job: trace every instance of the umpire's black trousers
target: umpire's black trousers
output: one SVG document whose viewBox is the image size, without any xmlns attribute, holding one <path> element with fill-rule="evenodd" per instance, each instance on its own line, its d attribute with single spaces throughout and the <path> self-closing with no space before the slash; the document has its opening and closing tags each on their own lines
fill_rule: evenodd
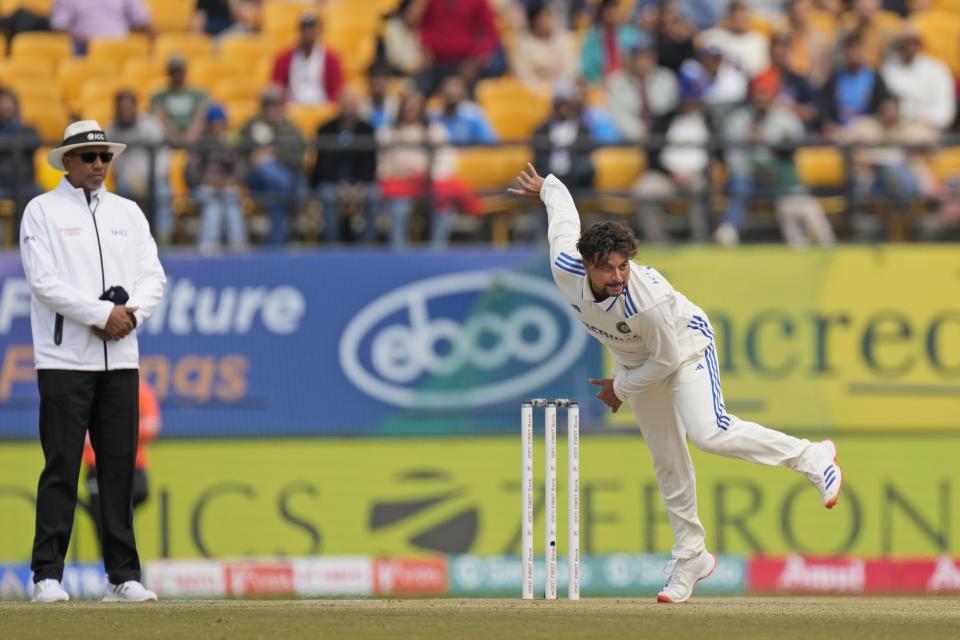
<svg viewBox="0 0 960 640">
<path fill-rule="evenodd" d="M 46 369 L 37 371 L 40 398 L 39 433 L 45 460 L 37 491 L 36 524 L 31 566 L 35 582 L 50 578 L 62 580 L 64 561 L 72 530 L 85 435 L 88 428 L 97 461 L 97 480 L 100 494 L 103 559 L 108 578 L 114 584 L 140 579 L 140 568 L 133 528 L 133 497 L 135 460 L 138 442 L 138 370 L 88 371 Z"/>
</svg>

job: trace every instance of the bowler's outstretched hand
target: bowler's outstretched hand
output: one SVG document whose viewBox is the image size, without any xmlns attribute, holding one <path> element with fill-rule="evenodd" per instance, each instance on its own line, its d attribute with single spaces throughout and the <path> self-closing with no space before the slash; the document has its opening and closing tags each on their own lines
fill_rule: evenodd
<svg viewBox="0 0 960 640">
<path fill-rule="evenodd" d="M 534 166 L 528 162 L 527 165 L 527 171 L 522 171 L 517 178 L 517 182 L 521 188 L 509 188 L 507 193 L 533 199 L 540 199 L 540 190 L 544 182 L 544 178 L 539 176 Z"/>
<path fill-rule="evenodd" d="M 596 397 L 609 407 L 615 414 L 623 402 L 615 394 L 613 386 L 613 379 L 589 379 L 590 384 L 600 386 L 601 390 L 596 393 Z"/>
</svg>

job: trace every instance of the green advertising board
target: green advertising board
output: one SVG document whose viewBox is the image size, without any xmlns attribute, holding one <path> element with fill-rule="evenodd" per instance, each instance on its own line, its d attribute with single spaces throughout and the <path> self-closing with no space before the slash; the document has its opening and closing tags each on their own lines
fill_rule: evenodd
<svg viewBox="0 0 960 640">
<path fill-rule="evenodd" d="M 298 556 L 318 554 L 404 555 L 433 552 L 480 555 L 517 555 L 520 547 L 520 438 L 498 437 L 481 438 L 230 441 L 160 441 L 151 448 L 150 498 L 135 516 L 138 543 L 143 559 L 246 556 Z M 836 438 L 846 482 L 837 507 L 827 511 L 805 478 L 784 468 L 769 468 L 693 451 L 698 477 L 700 514 L 711 551 L 728 554 L 805 552 L 905 556 L 960 552 L 960 528 L 953 526 L 960 514 L 960 439 L 951 436 L 869 437 L 856 435 Z M 672 540 L 643 439 L 632 433 L 605 435 L 586 433 L 582 440 L 581 536 L 583 554 L 669 553 Z M 28 560 L 34 525 L 34 499 L 42 458 L 37 443 L 14 443 L 0 448 L 0 561 Z M 90 516 L 80 508 L 69 558 L 84 560 L 98 557 Z M 565 446 L 559 446 L 560 523 L 565 523 Z M 542 467 L 536 468 L 538 532 L 543 510 Z M 566 550 L 565 526 L 560 526 L 559 550 Z M 542 441 L 536 441 L 535 461 L 542 460 Z M 539 549 L 544 537 L 538 533 L 534 539 Z"/>
</svg>

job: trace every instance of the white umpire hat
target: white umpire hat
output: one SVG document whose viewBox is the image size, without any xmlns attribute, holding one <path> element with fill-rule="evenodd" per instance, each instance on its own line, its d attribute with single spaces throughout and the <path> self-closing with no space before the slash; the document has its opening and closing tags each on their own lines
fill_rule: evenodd
<svg viewBox="0 0 960 640">
<path fill-rule="evenodd" d="M 106 136 L 102 128 L 96 120 L 81 120 L 68 125 L 65 130 L 63 142 L 57 147 L 48 152 L 47 159 L 49 164 L 54 168 L 60 171 L 65 171 L 62 161 L 63 156 L 71 150 L 82 147 L 95 146 L 107 146 L 116 158 L 126 147 L 125 144 L 107 141 Z"/>
</svg>

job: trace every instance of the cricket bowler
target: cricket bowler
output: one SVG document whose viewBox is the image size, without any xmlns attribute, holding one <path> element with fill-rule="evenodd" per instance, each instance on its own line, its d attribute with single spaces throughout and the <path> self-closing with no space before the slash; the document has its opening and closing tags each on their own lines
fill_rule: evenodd
<svg viewBox="0 0 960 640">
<path fill-rule="evenodd" d="M 824 506 L 831 509 L 838 499 L 843 476 L 836 462 L 837 448 L 831 440 L 811 443 L 739 418 L 724 410 L 713 329 L 704 311 L 673 288 L 656 269 L 633 263 L 639 245 L 630 227 L 620 222 L 599 222 L 581 232 L 579 215 L 569 190 L 553 175 L 542 178 L 530 163 L 518 177 L 519 188 L 508 189 L 511 194 L 542 200 L 547 210 L 551 268 L 554 280 L 588 332 L 608 348 L 615 362 L 611 378 L 589 380 L 601 390 L 595 395 L 615 413 L 625 401 L 631 406 L 652 457 L 658 486 L 675 537 L 667 581 L 656 601 L 677 604 L 688 601 L 697 582 L 712 574 L 717 558 L 705 549 L 705 531 L 697 515 L 695 474 L 686 439 L 705 452 L 767 465 L 783 466 L 805 475 L 820 494 Z"/>
</svg>

